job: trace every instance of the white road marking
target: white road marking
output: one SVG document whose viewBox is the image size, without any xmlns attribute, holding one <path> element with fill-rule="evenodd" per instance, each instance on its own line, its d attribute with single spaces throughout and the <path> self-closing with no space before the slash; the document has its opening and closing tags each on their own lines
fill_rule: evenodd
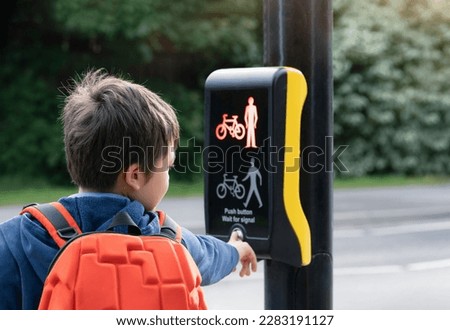
<svg viewBox="0 0 450 330">
<path fill-rule="evenodd" d="M 450 230 L 450 221 L 442 221 L 440 222 L 428 222 L 411 224 L 407 224 L 392 226 L 381 228 L 373 228 L 371 231 L 372 234 L 376 236 L 382 236 L 404 234 L 409 234 L 426 232 L 441 231 Z"/>
<path fill-rule="evenodd" d="M 406 269 L 410 271 L 416 271 L 431 270 L 442 269 L 450 267 L 450 259 L 442 259 L 440 260 L 412 263 L 406 266 Z"/>
<path fill-rule="evenodd" d="M 357 228 L 343 229 L 339 229 L 334 231 L 334 238 L 355 238 L 369 236 L 386 236 L 406 234 L 410 234 L 427 232 L 442 231 L 450 230 L 450 221 L 441 221 L 439 222 L 428 222 L 411 224 L 411 223 L 406 224 L 386 226 L 380 227 L 373 227 L 366 229 Z"/>
<path fill-rule="evenodd" d="M 441 269 L 450 268 L 450 259 L 443 259 L 439 260 L 427 261 L 423 262 L 411 263 L 403 265 L 386 265 L 374 266 L 352 267 L 342 267 L 334 269 L 334 275 L 338 276 L 359 275 L 372 275 L 393 274 L 405 272 L 425 271 Z"/>
<path fill-rule="evenodd" d="M 376 266 L 354 267 L 347 267 L 337 268 L 333 270 L 334 275 L 339 276 L 354 275 L 358 275 L 391 274 L 398 273 L 402 272 L 402 266 L 398 265 L 383 265 L 381 266 Z"/>
<path fill-rule="evenodd" d="M 432 222 L 397 224 L 388 226 L 378 227 L 339 229 L 334 231 L 334 239 L 362 238 L 370 236 L 375 237 L 401 235 L 422 233 L 440 231 L 450 231 L 450 221 L 434 221 Z M 433 270 L 450 268 L 450 259 L 437 260 L 418 262 L 406 264 L 389 265 L 369 266 L 341 267 L 333 269 L 336 276 L 359 275 L 372 275 L 393 274 L 405 272 L 411 272 Z"/>
<path fill-rule="evenodd" d="M 415 208 L 392 209 L 380 210 L 365 210 L 343 211 L 336 211 L 334 214 L 334 220 L 339 221 L 351 220 L 366 219 L 381 219 L 403 217 L 410 217 L 411 219 L 415 219 L 437 215 L 443 215 L 450 214 L 450 208 L 447 204 L 443 206 L 435 206 Z"/>
</svg>

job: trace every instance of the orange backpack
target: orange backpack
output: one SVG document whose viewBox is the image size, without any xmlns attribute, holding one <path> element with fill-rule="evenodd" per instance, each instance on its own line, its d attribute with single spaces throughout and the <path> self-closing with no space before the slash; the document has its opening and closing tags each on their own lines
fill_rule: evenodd
<svg viewBox="0 0 450 330">
<path fill-rule="evenodd" d="M 140 230 L 126 212 L 119 212 L 114 218 L 110 228 L 120 225 L 128 226 L 129 234 L 116 233 L 111 231 L 82 233 L 75 221 L 66 209 L 59 203 L 27 206 L 21 213 L 30 213 L 43 225 L 60 248 L 50 267 L 44 286 L 38 309 L 86 309 L 90 310 L 111 309 L 168 309 L 172 310 L 193 309 L 206 309 L 201 283 L 201 275 L 193 259 L 181 241 L 181 228 L 163 212 L 158 212 L 161 226 L 161 234 L 149 236 L 140 236 Z"/>
</svg>

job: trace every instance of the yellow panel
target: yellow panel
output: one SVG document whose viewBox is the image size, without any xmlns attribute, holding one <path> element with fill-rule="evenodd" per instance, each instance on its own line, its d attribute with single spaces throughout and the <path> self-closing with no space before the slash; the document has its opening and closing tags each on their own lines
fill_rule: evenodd
<svg viewBox="0 0 450 330">
<path fill-rule="evenodd" d="M 284 170 L 283 197 L 286 214 L 298 240 L 301 249 L 302 265 L 308 265 L 311 261 L 311 237 L 310 228 L 301 204 L 299 187 L 300 181 L 300 169 L 301 163 L 300 158 L 301 140 L 301 119 L 303 107 L 307 94 L 307 86 L 305 78 L 301 72 L 295 69 L 286 67 L 287 73 L 287 87 L 286 118 L 285 141 L 285 161 Z"/>
</svg>

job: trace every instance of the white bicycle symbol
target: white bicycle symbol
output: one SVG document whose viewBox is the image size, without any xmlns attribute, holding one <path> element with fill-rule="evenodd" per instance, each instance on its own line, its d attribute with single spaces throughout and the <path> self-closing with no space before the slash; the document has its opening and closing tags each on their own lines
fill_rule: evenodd
<svg viewBox="0 0 450 330">
<path fill-rule="evenodd" d="M 245 193 L 245 187 L 237 181 L 237 175 L 233 175 L 233 179 L 231 179 L 227 178 L 227 174 L 223 174 L 223 182 L 218 185 L 216 189 L 216 193 L 218 197 L 222 199 L 226 196 L 228 192 L 234 197 L 241 199 L 244 197 Z"/>
</svg>

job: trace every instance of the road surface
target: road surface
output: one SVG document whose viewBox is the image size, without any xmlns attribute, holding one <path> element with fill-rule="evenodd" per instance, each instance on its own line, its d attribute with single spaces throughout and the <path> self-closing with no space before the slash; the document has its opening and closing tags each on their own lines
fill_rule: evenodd
<svg viewBox="0 0 450 330">
<path fill-rule="evenodd" d="M 334 243 L 333 254 L 334 262 L 333 309 L 450 309 L 450 184 L 436 186 L 412 186 L 396 188 L 342 189 L 334 191 Z M 263 262 L 258 262 L 259 271 L 250 277 L 242 279 L 235 273 L 217 284 L 204 288 L 209 309 L 264 309 L 264 289 Z M 159 205 L 183 225 L 196 233 L 204 233 L 203 199 L 196 197 L 167 199 Z M 0 207 L 0 219 L 4 220 L 18 213 L 20 207 Z"/>
</svg>

